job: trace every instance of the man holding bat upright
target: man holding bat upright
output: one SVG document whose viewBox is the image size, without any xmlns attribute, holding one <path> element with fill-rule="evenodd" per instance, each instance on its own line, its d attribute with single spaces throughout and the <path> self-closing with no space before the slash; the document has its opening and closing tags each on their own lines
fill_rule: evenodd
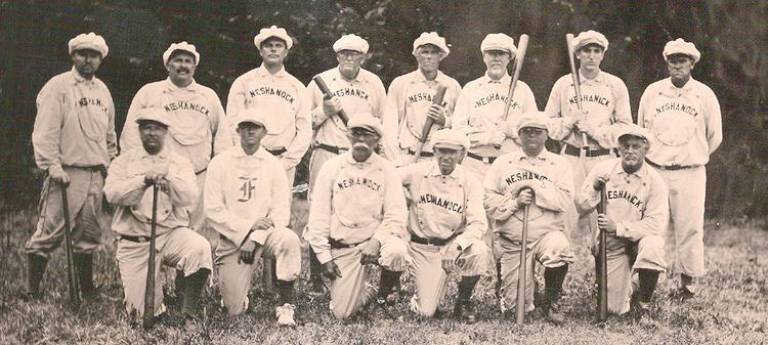
<svg viewBox="0 0 768 345">
<path fill-rule="evenodd" d="M 407 211 L 401 182 L 393 163 L 373 152 L 383 134 L 379 121 L 370 114 L 356 114 L 350 118 L 348 134 L 351 150 L 329 160 L 321 169 L 315 185 L 305 236 L 318 258 L 331 295 L 330 308 L 334 316 L 340 319 L 346 319 L 358 311 L 376 295 L 368 289 L 369 269 L 364 265 L 375 264 L 381 265 L 381 276 L 376 305 L 386 309 L 389 294 L 408 264 L 407 232 L 405 226 Z"/>
<path fill-rule="evenodd" d="M 617 77 L 601 70 L 600 66 L 609 44 L 604 35 L 598 32 L 590 30 L 581 33 L 573 39 L 572 46 L 576 59 L 579 63 L 578 72 L 573 71 L 557 80 L 552 89 L 545 110 L 549 117 L 553 118 L 550 137 L 555 140 L 560 140 L 562 145 L 561 152 L 573 167 L 574 186 L 580 186 L 585 177 L 597 162 L 613 157 L 610 150 L 615 146 L 613 134 L 618 125 L 632 124 L 628 90 L 623 81 Z M 578 231 L 583 235 L 598 230 L 592 228 L 592 216 L 588 214 L 578 219 Z M 577 225 L 578 213 L 573 206 L 569 208 L 569 232 Z M 579 81 L 575 86 L 574 79 Z M 582 95 L 579 100 L 577 94 Z"/>
<path fill-rule="evenodd" d="M 209 167 L 209 177 L 206 183 L 205 194 L 206 216 L 209 223 L 221 236 L 216 251 L 216 263 L 222 302 L 230 315 L 238 315 L 248 308 L 249 302 L 247 295 L 255 267 L 254 260 L 258 255 L 275 259 L 276 283 L 280 301 L 276 311 L 279 326 L 294 326 L 294 283 L 301 269 L 301 247 L 299 237 L 289 228 L 291 195 L 286 176 L 280 169 L 275 169 L 279 164 L 278 159 L 267 152 L 260 144 L 268 130 L 266 111 L 258 109 L 250 109 L 238 117 L 237 130 L 242 142 L 213 159 Z"/>
<path fill-rule="evenodd" d="M 598 163 L 589 174 L 580 188 L 576 198 L 577 207 L 581 213 L 593 211 L 600 200 L 600 191 L 604 188 L 607 199 L 605 214 L 598 214 L 598 226 L 607 233 L 606 247 L 607 253 L 608 311 L 617 314 L 624 314 L 632 309 L 634 316 L 640 318 L 648 313 L 651 299 L 660 273 L 665 271 L 664 235 L 669 217 L 668 192 L 665 182 L 657 171 L 644 162 L 645 156 L 650 146 L 647 131 L 633 124 L 621 127 L 617 136 L 621 158 L 606 160 Z M 638 274 L 639 286 L 632 287 L 632 274 Z M 633 298 L 630 307 L 630 294 Z"/>
<path fill-rule="evenodd" d="M 383 116 L 384 136 L 383 144 L 391 146 L 385 152 L 391 152 L 400 157 L 387 157 L 398 165 L 403 165 L 407 163 L 432 156 L 431 144 L 428 138 L 419 157 L 413 157 L 416 153 L 427 119 L 431 119 L 433 124 L 437 128 L 451 127 L 450 119 L 461 87 L 457 81 L 439 71 L 439 64 L 450 52 L 445 39 L 434 32 L 424 32 L 414 41 L 412 53 L 418 62 L 417 70 L 398 77 L 393 80 L 388 90 L 387 99 Z M 446 87 L 447 91 L 441 104 L 433 104 L 432 99 L 440 85 Z"/>
<path fill-rule="evenodd" d="M 312 101 L 312 121 L 314 132 L 314 141 L 312 154 L 309 165 L 309 177 L 310 195 L 320 169 L 326 161 L 349 150 L 349 143 L 347 125 L 343 116 L 354 116 L 361 113 L 371 114 L 380 121 L 386 96 L 386 91 L 379 77 L 361 67 L 367 57 L 369 45 L 365 39 L 353 34 L 343 36 L 335 42 L 333 46 L 338 63 L 337 67 L 321 73 L 317 77 L 328 87 L 330 94 L 326 94 L 314 79 L 307 87 Z M 320 273 L 320 266 L 310 246 L 310 278 L 313 292 L 318 293 L 324 291 Z M 381 145 L 386 149 L 392 145 Z M 393 154 L 384 152 L 388 157 Z"/>
<path fill-rule="evenodd" d="M 534 309 L 533 300 L 533 259 L 545 266 L 545 301 L 541 311 L 551 323 L 562 323 L 563 317 L 557 307 L 568 266 L 574 260 L 566 230 L 565 210 L 573 204 L 573 187 L 572 168 L 563 157 L 547 151 L 544 146 L 548 133 L 548 117 L 540 112 L 522 114 L 517 125 L 522 150 L 511 152 L 500 157 L 491 165 L 484 180 L 486 211 L 493 224 L 495 236 L 494 240 L 501 264 L 503 305 L 521 308 L 528 312 Z M 517 305 L 516 298 L 520 265 L 520 258 L 523 224 L 524 220 L 528 220 L 526 267 L 523 272 L 525 281 L 525 306 Z M 524 216 L 526 206 L 528 217 Z"/>
<path fill-rule="evenodd" d="M 520 150 L 515 125 L 521 113 L 538 111 L 533 93 L 527 84 L 518 80 L 512 99 L 507 99 L 512 80 L 507 70 L 509 63 L 514 63 L 517 51 L 513 38 L 501 33 L 487 35 L 481 43 L 481 51 L 486 68 L 485 75 L 466 84 L 459 95 L 454 113 L 452 126 L 468 134 L 471 144 L 467 156 L 462 165 L 482 179 L 485 173 L 496 158 L 505 153 Z M 503 114 L 509 102 L 509 114 Z"/>
<path fill-rule="evenodd" d="M 410 233 L 410 255 L 413 259 L 412 272 L 415 281 L 416 293 L 411 300 L 411 309 L 418 314 L 428 317 L 433 316 L 446 291 L 448 274 L 455 272 L 460 276 L 458 296 L 454 309 L 454 315 L 471 323 L 477 319 L 470 298 L 480 277 L 491 275 L 492 257 L 489 247 L 481 240 L 488 229 L 483 204 L 483 191 L 481 182 L 471 173 L 459 164 L 471 144 L 463 132 L 451 129 L 441 129 L 432 136 L 435 158 L 400 168 L 400 172 L 409 202 L 408 229 Z"/>
<path fill-rule="evenodd" d="M 102 190 L 106 168 L 117 153 L 116 136 L 114 126 L 115 111 L 111 95 L 105 84 L 94 76 L 109 51 L 105 41 L 100 35 L 91 33 L 79 35 L 69 41 L 68 46 L 73 66 L 71 70 L 56 76 L 46 83 L 37 96 L 37 111 L 32 138 L 36 165 L 48 173 L 42 189 L 40 205 L 40 216 L 34 233 L 24 246 L 29 260 L 27 296 L 34 299 L 42 298 L 40 286 L 50 254 L 59 247 L 65 236 L 65 217 L 61 189 L 66 188 L 70 217 L 73 223 L 72 232 L 72 246 L 74 266 L 67 269 L 76 270 L 83 297 L 93 297 L 95 292 L 92 267 L 93 253 L 101 243 L 102 229 L 100 222 L 106 222 L 106 214 L 102 208 Z"/>
<path fill-rule="evenodd" d="M 156 283 L 152 296 L 145 296 L 149 256 L 156 256 L 154 269 L 156 281 L 161 276 L 159 267 L 161 263 L 183 272 L 184 297 L 182 310 L 185 316 L 185 327 L 195 327 L 199 312 L 199 298 L 212 266 L 210 242 L 190 228 L 189 209 L 197 203 L 198 189 L 192 164 L 184 157 L 164 147 L 170 121 L 162 109 L 146 108 L 137 113 L 136 120 L 142 145 L 122 154 L 112 162 L 103 190 L 108 201 L 116 206 L 112 227 L 118 238 L 116 255 L 124 289 L 126 306 L 131 324 L 144 313 L 145 298 L 154 297 L 155 317 L 166 311 L 163 303 L 162 284 Z M 149 252 L 149 239 L 153 209 L 153 184 L 159 190 L 156 205 L 156 250 L 153 254 Z"/>
</svg>

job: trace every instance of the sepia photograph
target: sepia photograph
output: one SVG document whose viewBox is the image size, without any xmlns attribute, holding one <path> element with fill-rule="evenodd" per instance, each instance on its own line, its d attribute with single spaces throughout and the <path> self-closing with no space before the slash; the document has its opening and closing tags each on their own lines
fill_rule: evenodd
<svg viewBox="0 0 768 345">
<path fill-rule="evenodd" d="M 0 344 L 323 344 L 456 344 L 768 344 L 768 80 L 768 2 L 729 0 L 610 1 L 606 0 L 391 0 L 76 1 L 0 0 Z"/>
</svg>

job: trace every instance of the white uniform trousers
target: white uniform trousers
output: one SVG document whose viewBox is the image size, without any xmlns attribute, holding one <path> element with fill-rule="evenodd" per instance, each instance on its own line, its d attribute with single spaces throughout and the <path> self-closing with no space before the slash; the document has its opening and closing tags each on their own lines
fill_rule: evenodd
<svg viewBox="0 0 768 345">
<path fill-rule="evenodd" d="M 703 234 L 706 190 L 706 171 L 704 166 L 673 171 L 657 170 L 668 185 L 670 198 L 670 217 L 671 223 L 667 231 L 666 244 L 667 261 L 670 265 L 670 272 L 681 273 L 693 277 L 700 277 L 705 274 Z"/>
<path fill-rule="evenodd" d="M 622 314 L 628 312 L 630 308 L 630 301 L 633 290 L 632 277 L 638 269 L 645 269 L 654 271 L 665 272 L 666 264 L 664 257 L 664 241 L 661 236 L 647 236 L 636 242 L 625 239 L 609 236 L 607 241 L 608 303 L 608 312 L 616 314 Z"/>
</svg>

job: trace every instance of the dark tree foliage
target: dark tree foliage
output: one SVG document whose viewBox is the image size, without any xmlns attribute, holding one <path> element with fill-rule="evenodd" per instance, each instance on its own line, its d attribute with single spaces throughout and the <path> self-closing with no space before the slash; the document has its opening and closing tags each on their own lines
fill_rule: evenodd
<svg viewBox="0 0 768 345">
<path fill-rule="evenodd" d="M 584 0 L 496 1 L 407 1 L 380 0 L 334 1 L 320 0 L 298 1 L 280 0 L 252 1 L 84 1 L 56 2 L 27 0 L 0 3 L 1 25 L 0 139 L 2 143 L 0 177 L 2 192 L 0 206 L 14 208 L 35 202 L 42 174 L 34 167 L 30 138 L 35 115 L 35 95 L 51 76 L 71 68 L 66 42 L 78 33 L 94 31 L 104 36 L 111 50 L 98 75 L 112 91 L 117 110 L 116 126 L 121 129 L 133 94 L 144 84 L 167 77 L 160 55 L 170 43 L 184 40 L 196 45 L 201 53 L 201 63 L 196 74 L 197 81 L 214 89 L 225 103 L 229 87 L 237 76 L 261 64 L 252 39 L 260 28 L 275 24 L 286 28 L 296 41 L 286 64 L 288 71 L 306 83 L 316 74 L 337 64 L 331 46 L 342 33 L 355 33 L 369 40 L 372 49 L 366 67 L 381 77 L 385 84 L 416 67 L 411 53 L 413 40 L 423 31 L 436 31 L 447 38 L 452 50 L 441 69 L 464 84 L 485 72 L 478 46 L 486 33 L 503 32 L 517 38 L 522 32 L 532 36 L 521 78 L 531 86 L 542 109 L 555 79 L 568 72 L 564 33 L 595 29 L 605 34 L 611 42 L 602 69 L 621 77 L 629 88 L 633 117 L 645 86 L 667 75 L 661 52 L 666 41 L 680 37 L 695 42 L 703 56 L 693 73 L 695 78 L 712 87 L 722 104 L 725 142 L 708 164 L 708 209 L 710 216 L 725 217 L 764 216 L 768 211 L 767 193 L 768 151 L 765 131 L 768 127 L 767 3 L 731 0 L 629 2 Z M 297 182 L 306 181 L 306 170 L 300 170 Z"/>
</svg>

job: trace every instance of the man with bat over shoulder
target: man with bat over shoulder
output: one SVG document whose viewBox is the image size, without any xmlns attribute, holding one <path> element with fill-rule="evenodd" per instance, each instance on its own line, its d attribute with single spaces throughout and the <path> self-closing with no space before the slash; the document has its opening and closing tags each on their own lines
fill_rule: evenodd
<svg viewBox="0 0 768 345">
<path fill-rule="evenodd" d="M 207 240 L 189 227 L 190 223 L 189 209 L 197 202 L 198 187 L 192 164 L 187 159 L 164 147 L 169 124 L 161 109 L 145 107 L 136 116 L 142 145 L 122 154 L 112 162 L 104 188 L 105 196 L 115 207 L 112 229 L 118 237 L 116 255 L 125 294 L 125 304 L 129 317 L 129 322 L 133 323 L 145 313 L 145 302 L 154 309 L 154 317 L 163 314 L 166 309 L 162 302 L 162 284 L 154 284 L 155 289 L 146 291 L 146 286 L 160 277 L 159 264 L 164 264 L 184 273 L 184 290 L 183 310 L 186 330 L 196 330 L 200 315 L 199 298 L 212 267 L 211 248 Z M 150 252 L 150 243 L 154 239 L 156 251 Z M 153 188 L 158 188 L 157 199 L 153 201 Z M 156 227 L 155 239 L 150 236 L 152 227 Z M 149 261 L 154 261 L 154 267 L 147 266 Z"/>
<path fill-rule="evenodd" d="M 491 165 L 484 180 L 485 198 L 484 203 L 486 212 L 492 223 L 495 244 L 501 264 L 502 296 L 505 305 L 513 308 L 525 308 L 525 313 L 534 310 L 533 260 L 544 266 L 545 298 L 541 311 L 548 321 L 557 324 L 563 323 L 563 315 L 559 310 L 558 303 L 569 264 L 575 262 L 566 231 L 565 212 L 568 206 L 573 204 L 573 191 L 571 167 L 563 157 L 547 151 L 544 147 L 547 137 L 549 120 L 541 111 L 522 114 L 517 125 L 522 150 L 502 155 Z M 520 275 L 523 231 L 527 223 L 526 264 L 521 278 L 525 279 L 525 306 L 520 306 L 517 301 L 518 279 Z"/>
<path fill-rule="evenodd" d="M 593 211 L 600 201 L 600 190 L 604 189 L 607 199 L 605 212 L 598 215 L 598 225 L 601 230 L 606 232 L 607 270 L 607 302 L 608 312 L 614 314 L 624 314 L 630 311 L 632 317 L 640 321 L 649 314 L 651 300 L 660 273 L 664 272 L 666 268 L 664 245 L 664 234 L 669 220 L 668 190 L 664 181 L 658 171 L 644 162 L 645 157 L 650 145 L 646 130 L 634 124 L 624 126 L 618 130 L 618 139 L 621 158 L 602 161 L 594 167 L 580 187 L 576 200 L 579 211 L 583 213 Z M 633 275 L 637 275 L 637 279 L 633 279 Z"/>
</svg>

